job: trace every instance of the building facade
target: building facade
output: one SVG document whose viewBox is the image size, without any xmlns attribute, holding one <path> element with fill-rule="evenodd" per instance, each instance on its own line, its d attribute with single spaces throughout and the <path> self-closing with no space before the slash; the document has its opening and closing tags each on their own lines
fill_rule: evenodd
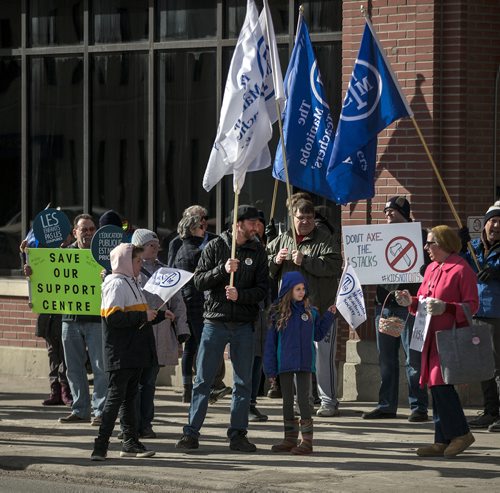
<svg viewBox="0 0 500 493">
<path fill-rule="evenodd" d="M 83 210 L 99 215 L 103 210 L 115 209 L 134 225 L 154 229 L 168 240 L 184 208 L 196 202 L 209 208 L 213 231 L 220 231 L 232 206 L 232 179 L 227 177 L 209 194 L 202 189 L 201 182 L 216 131 L 228 66 L 246 12 L 246 0 L 2 0 L 0 11 L 0 161 L 5 187 L 0 199 L 0 351 L 45 346 L 34 334 L 34 318 L 27 305 L 26 281 L 20 277 L 19 244 L 35 214 L 48 204 L 63 208 L 71 217 Z M 500 4 L 486 0 L 373 0 L 365 2 L 332 0 L 269 0 L 284 73 L 293 45 L 299 7 L 302 3 L 333 116 L 336 122 L 365 25 L 359 6 L 365 7 L 406 96 L 460 218 L 465 223 L 469 216 L 481 216 L 499 195 L 498 140 L 500 37 Z M 386 198 L 404 193 L 412 203 L 414 217 L 425 226 L 456 223 L 411 120 L 401 120 L 379 135 L 375 197 L 343 206 L 315 197 L 339 232 L 343 225 L 381 222 Z M 269 169 L 248 175 L 239 201 L 256 205 L 269 215 L 274 183 Z M 345 362 L 347 340 L 360 340 L 374 346 L 373 325 L 370 320 L 354 334 L 343 328 L 338 359 Z M 275 218 L 280 223 L 285 223 L 285 187 L 280 185 Z M 374 298 L 367 288 L 367 303 L 370 311 Z M 277 127 L 271 145 L 272 154 L 278 141 Z M 255 0 L 260 11 L 263 2 Z"/>
</svg>

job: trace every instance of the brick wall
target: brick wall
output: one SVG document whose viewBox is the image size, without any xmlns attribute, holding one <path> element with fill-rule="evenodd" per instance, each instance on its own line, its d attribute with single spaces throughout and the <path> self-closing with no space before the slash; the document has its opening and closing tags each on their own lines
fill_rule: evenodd
<svg viewBox="0 0 500 493">
<path fill-rule="evenodd" d="M 32 347 L 33 348 L 37 347 L 44 348 L 46 344 L 44 340 L 35 336 L 35 324 L 37 315 L 31 312 L 28 306 L 27 299 L 20 297 L 16 297 L 0 296 L 0 346 Z"/>
<path fill-rule="evenodd" d="M 485 0 L 474 2 L 463 0 L 443 2 L 419 0 L 372 0 L 368 5 L 368 12 L 382 45 L 409 103 L 460 219 L 464 224 L 468 215 L 482 215 L 493 200 L 493 112 L 495 75 L 500 61 L 500 3 Z M 405 194 L 412 204 L 413 216 L 426 227 L 443 223 L 455 226 L 456 222 L 411 120 L 399 120 L 379 135 L 375 195 L 373 199 L 360 201 L 342 208 L 342 224 L 347 225 L 378 223 L 383 221 L 383 208 L 387 198 L 399 194 Z M 358 51 L 364 24 L 357 1 L 343 1 L 343 93 L 349 82 L 353 64 Z M 373 320 L 369 321 L 357 331 L 361 339 L 374 339 Z M 372 311 L 374 289 L 369 287 L 366 291 L 368 311 Z"/>
</svg>

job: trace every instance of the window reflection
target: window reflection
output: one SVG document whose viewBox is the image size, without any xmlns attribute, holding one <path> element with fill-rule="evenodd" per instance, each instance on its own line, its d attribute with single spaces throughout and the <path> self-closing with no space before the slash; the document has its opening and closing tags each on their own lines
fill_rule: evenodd
<svg viewBox="0 0 500 493">
<path fill-rule="evenodd" d="M 20 59 L 14 58 L 0 58 L 0 166 L 3 183 L 8 185 L 3 187 L 0 197 L 0 270 L 19 268 L 20 263 L 18 249 L 21 239 L 21 196 L 20 192 L 21 186 L 21 68 Z"/>
<path fill-rule="evenodd" d="M 136 41 L 147 40 L 149 34 L 148 19 L 148 0 L 93 0 L 93 28 L 94 26 L 93 38 L 95 43 L 112 43 Z"/>
<path fill-rule="evenodd" d="M 92 140 L 91 163 L 91 192 L 93 209 L 104 208 L 112 208 L 121 214 L 134 224 L 142 226 L 147 226 L 147 137 L 148 133 L 147 120 L 147 53 L 132 53 L 97 55 L 92 58 L 92 96 L 91 101 L 92 117 L 91 126 Z"/>
<path fill-rule="evenodd" d="M 158 5 L 158 10 L 156 15 L 157 23 L 157 34 L 156 38 L 161 41 L 172 39 L 193 39 L 211 37 L 216 36 L 216 12 L 217 0 L 159 0 Z"/>
<path fill-rule="evenodd" d="M 0 10 L 0 48 L 18 48 L 21 44 L 21 4 L 19 0 L 2 0 Z"/>
<path fill-rule="evenodd" d="M 306 19 L 310 33 L 321 32 L 332 32 L 341 31 L 342 27 L 342 0 L 301 0 L 300 2 L 296 2 L 296 11 L 295 20 L 298 16 L 298 9 L 301 4 L 304 8 L 304 18 Z"/>
<path fill-rule="evenodd" d="M 229 38 L 238 38 L 242 26 L 246 15 L 246 3 L 239 0 L 227 0 L 224 4 L 224 37 Z M 277 34 L 288 34 L 288 19 L 288 0 L 273 0 L 272 2 L 268 2 L 276 35 Z M 255 4 L 259 13 L 263 10 L 263 0 L 256 0 Z"/>
<path fill-rule="evenodd" d="M 187 207 L 196 203 L 208 207 L 211 217 L 215 217 L 215 190 L 208 194 L 202 187 L 202 179 L 216 132 L 216 60 L 215 51 L 181 51 L 159 53 L 157 59 L 157 85 L 159 106 L 157 111 L 156 182 L 156 215 L 160 233 L 165 237 L 175 231 L 182 211 Z"/>
<path fill-rule="evenodd" d="M 30 0 L 29 5 L 29 45 L 34 46 L 60 45 L 69 44 L 77 44 L 83 42 L 83 0 Z"/>
</svg>

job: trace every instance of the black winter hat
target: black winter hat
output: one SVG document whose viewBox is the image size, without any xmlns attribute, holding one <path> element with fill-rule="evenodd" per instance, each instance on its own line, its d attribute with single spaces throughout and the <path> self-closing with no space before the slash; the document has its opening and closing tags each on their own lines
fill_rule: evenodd
<svg viewBox="0 0 500 493">
<path fill-rule="evenodd" d="M 255 220 L 260 218 L 259 214 L 259 210 L 253 206 L 249 205 L 240 205 L 237 210 L 237 221 L 250 220 Z M 232 210 L 231 215 L 231 221 L 232 221 L 234 213 Z"/>
<path fill-rule="evenodd" d="M 484 224 L 486 224 L 489 219 L 496 216 L 500 216 L 500 201 L 496 201 L 492 206 L 490 206 L 486 213 L 484 217 Z"/>
<path fill-rule="evenodd" d="M 411 208 L 410 204 L 407 199 L 403 196 L 396 196 L 389 199 L 385 205 L 384 210 L 384 214 L 389 207 L 397 211 L 409 222 L 413 221 L 410 216 L 410 212 Z"/>
<path fill-rule="evenodd" d="M 117 226 L 121 228 L 122 226 L 122 220 L 119 214 L 113 210 L 108 210 L 100 217 L 99 222 L 99 227 L 102 227 L 106 225 L 113 225 Z"/>
</svg>

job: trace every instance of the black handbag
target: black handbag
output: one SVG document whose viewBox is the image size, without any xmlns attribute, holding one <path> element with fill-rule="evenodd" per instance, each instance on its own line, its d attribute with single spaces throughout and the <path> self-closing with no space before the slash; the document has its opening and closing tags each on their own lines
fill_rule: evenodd
<svg viewBox="0 0 500 493">
<path fill-rule="evenodd" d="M 468 305 L 461 304 L 470 326 L 457 328 L 455 326 L 450 330 L 436 332 L 436 339 L 443 379 L 446 384 L 462 384 L 480 382 L 493 378 L 495 369 L 491 331 L 492 327 L 488 324 L 472 320 L 470 309 Z"/>
</svg>

